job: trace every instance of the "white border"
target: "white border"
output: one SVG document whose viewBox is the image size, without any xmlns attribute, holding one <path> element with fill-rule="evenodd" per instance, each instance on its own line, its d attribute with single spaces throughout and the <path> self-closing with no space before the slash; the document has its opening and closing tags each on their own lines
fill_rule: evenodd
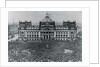
<svg viewBox="0 0 100 67">
<path fill-rule="evenodd" d="M 1 65 L 4 66 L 89 66 L 89 8 L 2 8 L 1 11 Z M 82 62 L 8 62 L 8 11 L 82 11 Z"/>
<path fill-rule="evenodd" d="M 5 2 L 7 1 L 4 0 L 0 0 L 0 7 L 5 7 Z"/>
<path fill-rule="evenodd" d="M 99 50 L 98 47 L 99 47 L 98 44 L 99 46 L 98 41 L 99 43 L 98 38 L 98 22 L 99 24 L 98 19 L 98 1 L 7 1 L 6 3 L 6 7 L 84 7 L 82 8 L 87 7 L 91 8 L 90 9 L 90 63 L 99 63 L 99 59 L 98 61 L 99 57 L 97 56 L 99 56 L 98 51 Z"/>
</svg>

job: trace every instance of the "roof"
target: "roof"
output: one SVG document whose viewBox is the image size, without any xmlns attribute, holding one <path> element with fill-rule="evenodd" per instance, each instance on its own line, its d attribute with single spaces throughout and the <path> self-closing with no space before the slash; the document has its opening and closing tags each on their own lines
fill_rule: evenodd
<svg viewBox="0 0 100 67">
<path fill-rule="evenodd" d="M 42 19 L 41 22 L 53 22 L 53 21 L 49 16 L 47 12 L 45 18 Z"/>
<path fill-rule="evenodd" d="M 17 29 L 26 29 L 26 27 L 31 27 L 32 25 L 31 21 L 27 22 L 29 21 L 23 21 L 25 22 L 19 21 L 19 28 Z"/>
<path fill-rule="evenodd" d="M 71 21 L 64 22 L 66 21 L 63 21 L 63 25 L 64 27 L 68 27 L 69 30 L 77 29 L 76 25 L 76 21 L 70 22 Z"/>
</svg>

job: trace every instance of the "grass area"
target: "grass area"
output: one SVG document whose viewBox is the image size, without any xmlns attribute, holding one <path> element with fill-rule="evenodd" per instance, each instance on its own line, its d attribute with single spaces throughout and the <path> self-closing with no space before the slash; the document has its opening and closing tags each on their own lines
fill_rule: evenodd
<svg viewBox="0 0 100 67">
<path fill-rule="evenodd" d="M 78 39 L 73 42 L 67 41 L 50 41 L 34 42 L 17 42 L 19 41 L 8 42 L 8 58 L 9 62 L 66 62 L 70 61 L 75 62 L 82 61 L 82 40 L 80 38 L 76 38 Z M 72 53 L 64 53 L 64 49 L 72 50 L 74 52 Z"/>
</svg>

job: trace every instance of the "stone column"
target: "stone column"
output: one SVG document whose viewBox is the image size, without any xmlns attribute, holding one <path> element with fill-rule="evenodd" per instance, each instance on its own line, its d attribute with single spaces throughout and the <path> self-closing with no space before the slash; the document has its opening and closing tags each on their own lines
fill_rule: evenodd
<svg viewBox="0 0 100 67">
<path fill-rule="evenodd" d="M 40 32 L 41 31 L 38 32 L 39 38 L 41 37 Z"/>
<path fill-rule="evenodd" d="M 54 36 L 52 37 L 56 37 L 56 31 L 54 31 Z"/>
<path fill-rule="evenodd" d="M 27 37 L 27 31 L 25 31 L 25 37 Z"/>
<path fill-rule="evenodd" d="M 68 37 L 70 37 L 71 33 L 70 32 L 72 31 L 68 31 Z"/>
</svg>

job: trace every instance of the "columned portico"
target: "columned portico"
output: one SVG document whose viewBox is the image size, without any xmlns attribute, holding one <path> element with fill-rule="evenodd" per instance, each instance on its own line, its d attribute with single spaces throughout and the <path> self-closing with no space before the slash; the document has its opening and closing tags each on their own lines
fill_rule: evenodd
<svg viewBox="0 0 100 67">
<path fill-rule="evenodd" d="M 41 36 L 42 40 L 52 40 L 54 35 L 54 32 L 41 32 Z"/>
</svg>

